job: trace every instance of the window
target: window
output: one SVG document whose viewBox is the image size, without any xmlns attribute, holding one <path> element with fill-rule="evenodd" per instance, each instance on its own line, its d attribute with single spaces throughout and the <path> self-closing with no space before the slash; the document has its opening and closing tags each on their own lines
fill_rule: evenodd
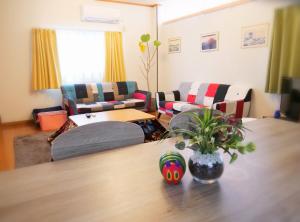
<svg viewBox="0 0 300 222">
<path fill-rule="evenodd" d="M 62 30 L 57 30 L 57 43 L 59 60 L 62 79 L 62 84 L 70 84 L 87 83 L 100 82 L 103 80 L 105 65 L 105 38 L 103 32 L 93 31 L 84 31 Z"/>
</svg>

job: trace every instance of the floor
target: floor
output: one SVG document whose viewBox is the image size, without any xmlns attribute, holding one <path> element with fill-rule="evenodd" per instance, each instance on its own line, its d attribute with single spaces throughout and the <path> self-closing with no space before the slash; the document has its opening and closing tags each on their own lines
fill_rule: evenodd
<svg viewBox="0 0 300 222">
<path fill-rule="evenodd" d="M 14 169 L 14 154 L 13 143 L 14 137 L 28 135 L 34 134 L 40 132 L 40 130 L 31 122 L 28 122 L 24 123 L 18 123 L 11 125 L 0 126 L 0 171 Z"/>
<path fill-rule="evenodd" d="M 31 122 L 27 122 L 23 123 L 18 123 L 10 125 L 0 125 L 0 171 L 11 170 L 15 168 L 14 154 L 14 150 L 13 143 L 15 137 L 34 134 L 41 132 L 39 128 L 38 128 Z M 170 119 L 169 117 L 162 115 L 159 121 L 164 127 L 167 127 Z M 155 115 L 155 112 L 151 114 Z"/>
</svg>

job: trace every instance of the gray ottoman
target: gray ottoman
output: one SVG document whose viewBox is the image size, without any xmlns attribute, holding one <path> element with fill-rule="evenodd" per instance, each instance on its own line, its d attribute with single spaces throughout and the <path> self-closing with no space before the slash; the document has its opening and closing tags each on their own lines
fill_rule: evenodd
<svg viewBox="0 0 300 222">
<path fill-rule="evenodd" d="M 144 143 L 144 135 L 143 131 L 140 126 L 136 124 L 127 122 L 108 121 L 106 122 L 101 122 L 87 125 L 72 129 L 69 131 L 62 134 L 53 141 L 51 149 L 52 160 L 59 160 L 82 155 L 94 153 L 104 150 Z"/>
</svg>

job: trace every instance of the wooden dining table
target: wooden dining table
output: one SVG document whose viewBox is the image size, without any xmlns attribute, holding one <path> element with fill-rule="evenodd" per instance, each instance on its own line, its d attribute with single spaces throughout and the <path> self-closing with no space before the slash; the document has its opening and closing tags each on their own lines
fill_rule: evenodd
<svg viewBox="0 0 300 222">
<path fill-rule="evenodd" d="M 281 120 L 269 119 L 261 119 L 247 123 L 246 141 L 253 141 L 258 149 L 253 153 L 245 155 L 240 155 L 235 163 L 229 164 L 229 158 L 224 155 L 225 167 L 223 175 L 216 183 L 209 185 L 204 185 L 194 181 L 188 169 L 179 185 L 169 185 L 165 183 L 159 169 L 159 157 L 167 151 L 174 149 L 174 141 L 169 139 L 161 143 L 155 142 L 101 152 L 96 154 L 60 161 L 37 165 L 0 173 L 0 222 L 29 221 L 62 221 L 66 222 L 93 221 L 152 221 L 156 222 L 167 221 L 199 221 L 242 222 L 246 221 L 296 222 L 300 222 L 300 124 Z M 187 162 L 192 153 L 190 150 L 178 151 L 183 154 Z"/>
</svg>

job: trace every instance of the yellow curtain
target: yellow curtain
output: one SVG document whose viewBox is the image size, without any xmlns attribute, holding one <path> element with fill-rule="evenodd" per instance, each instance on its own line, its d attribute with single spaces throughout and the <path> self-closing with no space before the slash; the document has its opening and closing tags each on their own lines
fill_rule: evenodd
<svg viewBox="0 0 300 222">
<path fill-rule="evenodd" d="M 33 90 L 37 90 L 54 89 L 60 87 L 61 79 L 58 57 L 56 39 L 56 34 L 54 30 L 44 29 L 33 29 L 32 32 L 32 86 Z"/>
<path fill-rule="evenodd" d="M 126 77 L 124 61 L 123 52 L 122 37 L 122 33 L 120 32 L 107 32 L 105 33 L 106 45 L 106 59 L 105 76 L 104 80 L 108 82 L 125 81 L 126 81 Z"/>
<path fill-rule="evenodd" d="M 281 9 L 276 9 L 275 14 L 273 32 L 269 65 L 266 87 L 266 92 L 273 93 L 281 93 L 281 89 L 282 81 L 283 77 L 300 77 L 300 6 L 291 6 Z"/>
</svg>

